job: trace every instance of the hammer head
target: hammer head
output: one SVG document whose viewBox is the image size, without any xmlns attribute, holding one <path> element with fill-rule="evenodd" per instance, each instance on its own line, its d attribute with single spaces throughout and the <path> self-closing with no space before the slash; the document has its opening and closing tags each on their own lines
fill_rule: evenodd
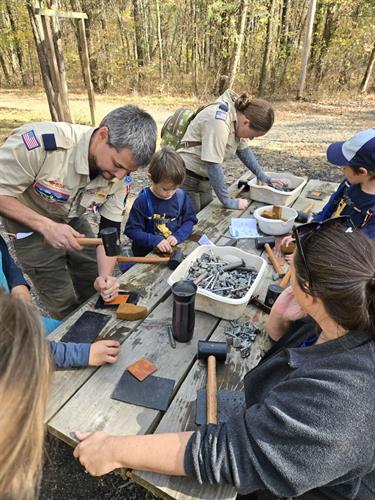
<svg viewBox="0 0 375 500">
<path fill-rule="evenodd" d="M 297 222 L 304 223 L 308 222 L 309 216 L 309 214 L 303 211 L 297 211 L 298 214 L 295 220 Z"/>
<path fill-rule="evenodd" d="M 182 262 L 184 257 L 182 251 L 177 249 L 172 253 L 169 261 L 168 262 L 168 268 L 172 270 L 175 270 L 178 266 Z"/>
<path fill-rule="evenodd" d="M 119 237 L 117 228 L 113 227 L 108 227 L 101 230 L 100 233 L 105 251 L 105 255 L 113 257 L 121 254 L 121 249 Z"/>
<path fill-rule="evenodd" d="M 255 238 L 255 247 L 258 249 L 263 249 L 265 244 L 268 243 L 271 248 L 275 246 L 275 238 L 270 236 L 271 237 L 263 237 Z"/>
<path fill-rule="evenodd" d="M 227 354 L 227 343 L 223 342 L 203 341 L 199 340 L 198 343 L 197 359 L 206 359 L 211 355 L 215 357 L 217 361 L 225 362 Z"/>
<path fill-rule="evenodd" d="M 237 186 L 238 189 L 241 189 L 243 186 L 243 191 L 246 192 L 250 191 L 250 187 L 248 181 L 240 180 L 239 179 Z"/>
</svg>

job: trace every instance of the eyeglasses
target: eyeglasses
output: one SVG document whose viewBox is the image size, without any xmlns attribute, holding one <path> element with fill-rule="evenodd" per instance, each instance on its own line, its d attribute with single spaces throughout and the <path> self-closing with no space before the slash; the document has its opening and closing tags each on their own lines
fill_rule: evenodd
<svg viewBox="0 0 375 500">
<path fill-rule="evenodd" d="M 312 276 L 311 271 L 307 263 L 306 257 L 303 249 L 302 240 L 306 243 L 306 239 L 314 233 L 321 230 L 322 228 L 329 227 L 334 225 L 347 227 L 347 231 L 353 231 L 355 228 L 349 216 L 339 216 L 339 217 L 327 219 L 321 222 L 315 221 L 310 222 L 293 228 L 293 236 L 295 240 L 297 249 L 307 273 L 308 277 L 309 288 L 312 289 Z"/>
</svg>

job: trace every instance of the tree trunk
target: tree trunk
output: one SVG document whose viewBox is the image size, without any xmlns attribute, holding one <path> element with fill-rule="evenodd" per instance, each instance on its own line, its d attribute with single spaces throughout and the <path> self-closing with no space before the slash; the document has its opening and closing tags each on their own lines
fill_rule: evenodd
<svg viewBox="0 0 375 500">
<path fill-rule="evenodd" d="M 9 85 L 11 84 L 10 75 L 4 58 L 2 54 L 0 52 L 0 65 L 2 69 L 4 76 L 6 84 Z"/>
<path fill-rule="evenodd" d="M 243 42 L 246 23 L 249 5 L 248 0 L 243 0 L 242 5 L 241 22 L 240 27 L 240 31 L 238 36 L 235 54 L 229 77 L 228 87 L 230 90 L 233 86 L 237 71 L 238 66 L 239 64 L 242 47 Z"/>
<path fill-rule="evenodd" d="M 298 100 L 302 99 L 304 93 L 307 69 L 310 51 L 311 45 L 312 33 L 314 21 L 317 0 L 310 0 L 309 9 L 307 17 L 304 45 L 302 61 L 299 87 L 296 98 Z"/>
<path fill-rule="evenodd" d="M 275 10 L 276 0 L 271 0 L 270 9 L 267 25 L 266 41 L 260 77 L 258 92 L 260 97 L 264 95 L 264 91 L 268 82 L 269 62 L 271 50 L 273 31 L 273 19 Z"/>
<path fill-rule="evenodd" d="M 360 92 L 364 94 L 367 90 L 367 88 L 373 68 L 375 64 L 375 42 L 374 44 L 365 73 L 365 74 L 361 83 L 360 88 Z"/>
<path fill-rule="evenodd" d="M 198 27 L 197 25 L 198 21 L 196 0 L 191 0 L 191 18 L 193 23 L 192 30 L 192 63 L 193 85 L 193 92 L 197 97 L 199 93 L 198 74 Z"/>
<path fill-rule="evenodd" d="M 163 90 L 164 84 L 164 67 L 163 52 L 163 48 L 161 30 L 161 20 L 160 13 L 159 0 L 155 0 L 156 9 L 157 23 L 157 35 L 158 39 L 159 55 L 159 65 L 160 87 L 160 92 L 164 91 Z"/>
<path fill-rule="evenodd" d="M 28 81 L 24 64 L 23 53 L 19 42 L 16 24 L 14 17 L 13 12 L 10 5 L 9 0 L 5 0 L 5 5 L 6 11 L 8 15 L 9 21 L 13 35 L 14 46 L 21 78 L 21 82 L 24 87 L 28 85 Z"/>
</svg>

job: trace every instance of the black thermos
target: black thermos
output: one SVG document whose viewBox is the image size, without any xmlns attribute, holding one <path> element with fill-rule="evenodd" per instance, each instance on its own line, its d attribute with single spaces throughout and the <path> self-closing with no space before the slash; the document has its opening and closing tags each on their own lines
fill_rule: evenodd
<svg viewBox="0 0 375 500">
<path fill-rule="evenodd" d="M 172 285 L 173 303 L 172 331 L 175 339 L 180 342 L 187 342 L 191 340 L 193 336 L 195 323 L 195 311 L 194 307 L 197 285 L 189 280 L 180 280 Z"/>
</svg>

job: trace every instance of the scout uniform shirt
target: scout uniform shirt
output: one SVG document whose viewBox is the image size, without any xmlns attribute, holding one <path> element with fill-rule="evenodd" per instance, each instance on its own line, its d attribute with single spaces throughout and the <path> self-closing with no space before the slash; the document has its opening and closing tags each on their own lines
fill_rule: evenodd
<svg viewBox="0 0 375 500">
<path fill-rule="evenodd" d="M 14 130 L 0 149 L 0 195 L 15 197 L 23 204 L 36 212 L 57 222 L 68 223 L 70 219 L 81 216 L 88 210 L 99 213 L 106 218 L 118 222 L 122 221 L 124 207 L 125 187 L 122 182 L 117 179 L 109 182 L 100 175 L 90 182 L 89 173 L 88 154 L 90 139 L 95 129 L 87 126 L 58 122 L 41 122 L 28 124 Z M 28 227 L 13 220 L 5 219 L 7 230 L 14 233 L 29 230 Z"/>
<path fill-rule="evenodd" d="M 217 105 L 210 105 L 203 109 L 192 121 L 189 125 L 181 141 L 196 142 L 201 142 L 201 145 L 183 149 L 177 149 L 178 153 L 182 156 L 185 162 L 187 170 L 192 171 L 201 176 L 208 178 L 206 162 L 220 163 L 233 158 L 237 150 L 241 150 L 249 147 L 249 140 L 237 138 L 235 134 L 237 119 L 237 113 L 234 104 L 237 96 L 228 90 L 217 99 Z"/>
</svg>

